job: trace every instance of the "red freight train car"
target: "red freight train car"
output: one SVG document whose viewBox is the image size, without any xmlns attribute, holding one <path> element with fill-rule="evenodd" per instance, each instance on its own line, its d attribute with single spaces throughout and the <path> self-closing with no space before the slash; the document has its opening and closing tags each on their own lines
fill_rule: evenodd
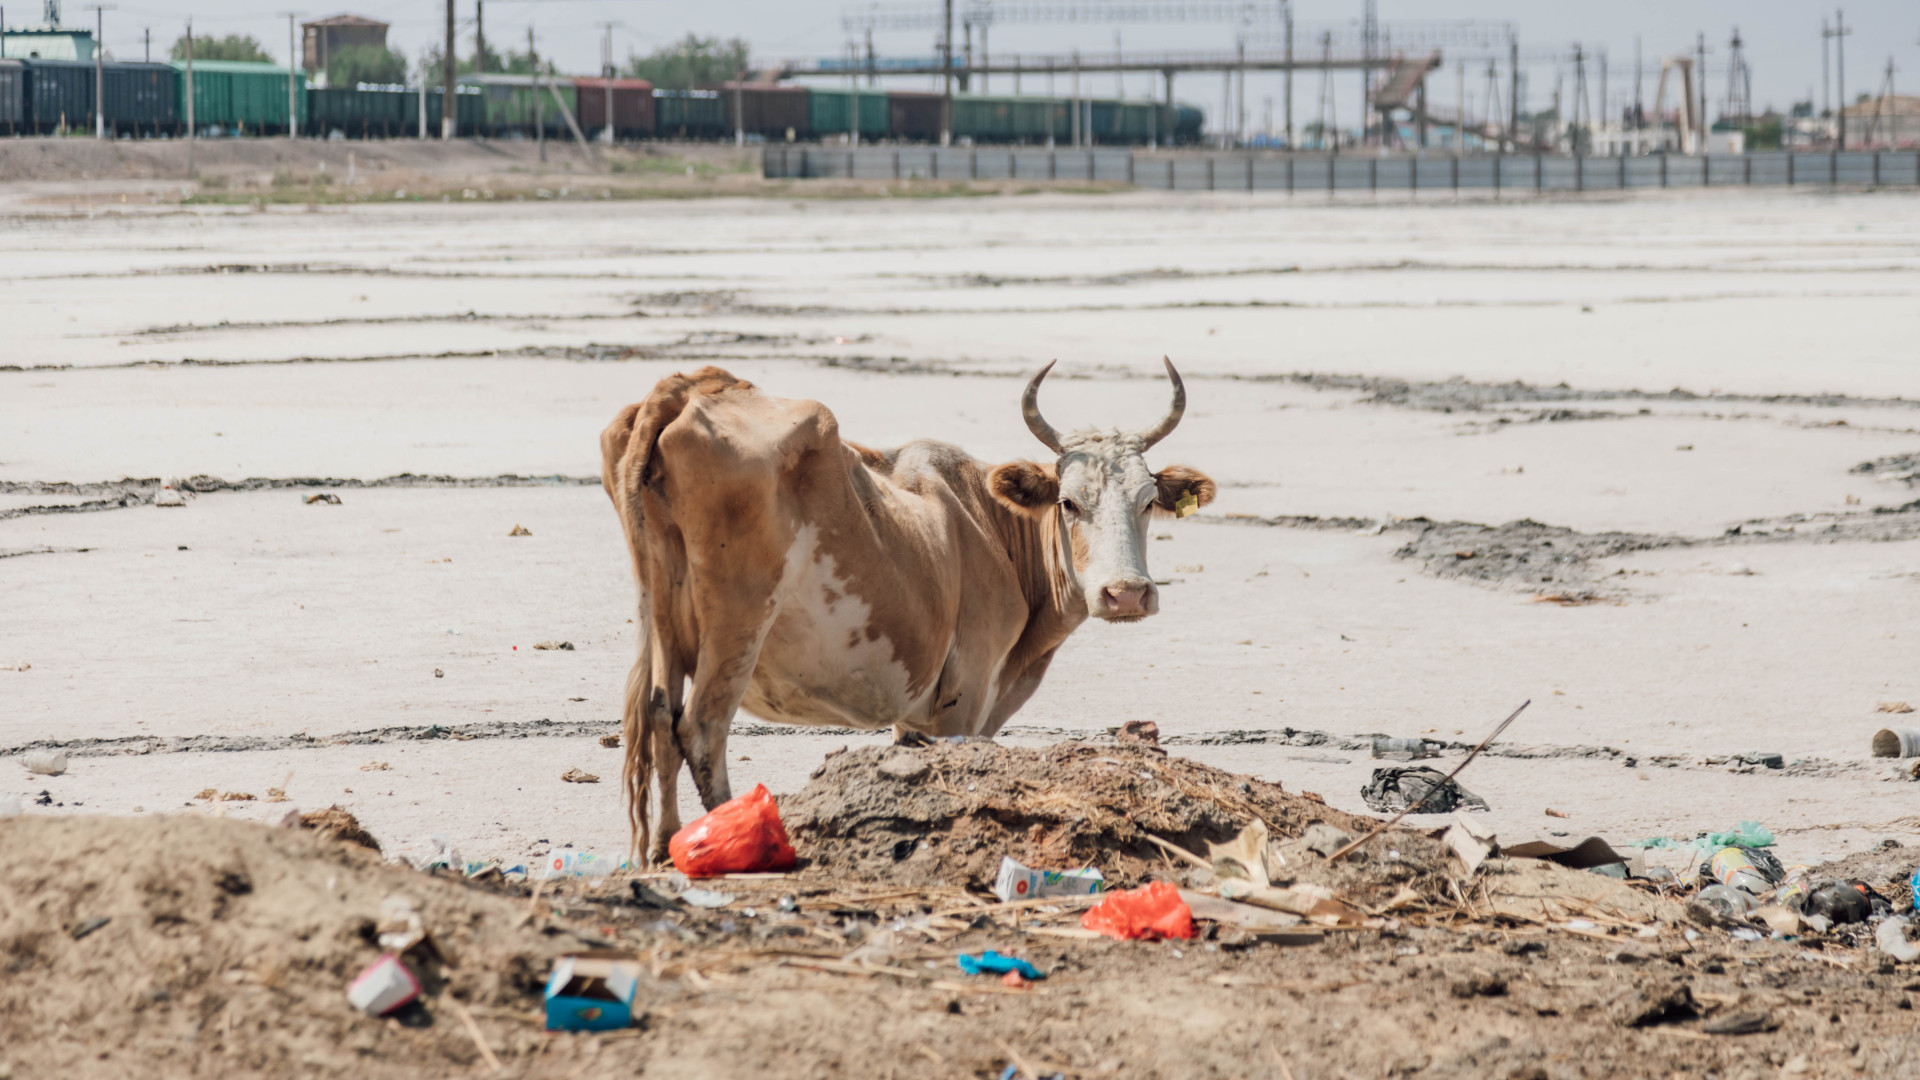
<svg viewBox="0 0 1920 1080">
<path fill-rule="evenodd" d="M 934 93 L 903 91 L 888 91 L 889 135 L 897 140 L 930 142 L 938 139 L 941 128 L 942 95 Z"/>
<path fill-rule="evenodd" d="M 714 88 L 721 94 L 729 127 L 733 128 L 736 117 L 736 92 L 739 127 L 748 133 L 757 133 L 772 141 L 808 138 L 810 133 L 810 107 L 808 91 L 804 86 L 782 86 L 773 84 L 726 82 Z"/>
<path fill-rule="evenodd" d="M 592 138 L 608 124 L 608 97 L 612 99 L 612 122 L 615 139 L 652 138 L 656 128 L 653 84 L 645 80 L 580 78 L 574 81 L 577 98 L 578 120 L 588 137 Z"/>
</svg>

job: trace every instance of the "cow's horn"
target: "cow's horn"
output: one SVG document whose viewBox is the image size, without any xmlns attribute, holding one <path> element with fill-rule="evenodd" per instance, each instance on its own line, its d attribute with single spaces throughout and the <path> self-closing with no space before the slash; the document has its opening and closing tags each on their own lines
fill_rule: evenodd
<svg viewBox="0 0 1920 1080">
<path fill-rule="evenodd" d="M 1058 432 L 1042 417 L 1037 404 L 1037 397 L 1040 385 L 1057 361 L 1051 361 L 1032 378 L 1025 389 L 1022 400 L 1022 415 L 1030 431 L 1045 445 L 1057 454 L 1065 454 Z"/>
<path fill-rule="evenodd" d="M 1173 401 L 1167 414 L 1155 427 L 1141 434 L 1143 449 L 1151 447 L 1171 433 L 1179 424 L 1183 416 L 1186 404 L 1186 397 L 1183 383 L 1179 374 L 1169 358 L 1162 356 L 1168 375 L 1173 385 Z"/>
</svg>

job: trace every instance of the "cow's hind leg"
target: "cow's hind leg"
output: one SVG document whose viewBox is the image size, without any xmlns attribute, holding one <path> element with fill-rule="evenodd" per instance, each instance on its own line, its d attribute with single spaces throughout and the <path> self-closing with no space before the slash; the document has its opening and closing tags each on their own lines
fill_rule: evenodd
<svg viewBox="0 0 1920 1080">
<path fill-rule="evenodd" d="M 651 864 L 665 864 L 669 858 L 669 840 L 681 827 L 678 800 L 678 777 L 685 761 L 673 734 L 672 723 L 681 706 L 676 692 L 671 708 L 663 708 L 664 719 L 651 732 L 653 743 L 653 762 L 659 802 L 656 828 L 652 834 L 647 857 Z"/>
</svg>

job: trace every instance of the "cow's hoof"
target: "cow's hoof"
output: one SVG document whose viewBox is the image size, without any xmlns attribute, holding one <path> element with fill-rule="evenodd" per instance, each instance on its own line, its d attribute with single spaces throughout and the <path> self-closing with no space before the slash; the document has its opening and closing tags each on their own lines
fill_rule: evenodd
<svg viewBox="0 0 1920 1080">
<path fill-rule="evenodd" d="M 896 737 L 893 745 L 915 748 L 919 748 L 931 746 L 933 741 L 930 737 L 920 732 L 903 729 L 896 729 Z"/>
</svg>

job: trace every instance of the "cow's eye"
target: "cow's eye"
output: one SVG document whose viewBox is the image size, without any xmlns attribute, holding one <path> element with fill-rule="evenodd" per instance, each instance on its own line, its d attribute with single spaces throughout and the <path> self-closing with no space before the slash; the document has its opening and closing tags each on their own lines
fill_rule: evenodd
<svg viewBox="0 0 1920 1080">
<path fill-rule="evenodd" d="M 1077 515 L 1077 505 L 1070 499 L 1064 498 L 1060 500 L 1060 507 L 1068 514 L 1073 515 Z"/>
</svg>

